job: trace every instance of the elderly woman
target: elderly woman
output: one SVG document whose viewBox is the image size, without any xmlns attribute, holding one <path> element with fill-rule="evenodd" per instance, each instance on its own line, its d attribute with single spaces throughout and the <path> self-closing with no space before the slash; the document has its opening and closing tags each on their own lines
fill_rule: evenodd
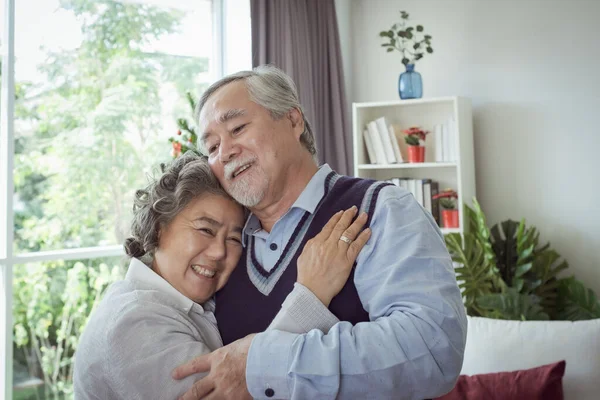
<svg viewBox="0 0 600 400">
<path fill-rule="evenodd" d="M 78 345 L 75 362 L 74 381 L 75 399 L 175 399 L 185 393 L 200 376 L 194 376 L 178 381 L 171 378 L 171 370 L 191 359 L 221 347 L 222 343 L 213 313 L 215 307 L 213 295 L 225 285 L 242 252 L 242 232 L 245 210 L 226 194 L 217 182 L 205 160 L 195 155 L 184 155 L 173 162 L 158 180 L 136 193 L 131 237 L 125 241 L 125 250 L 131 260 L 125 279 L 112 285 L 91 317 Z M 298 263 L 298 281 L 269 328 L 302 333 L 314 328 L 327 332 L 338 320 L 327 308 L 330 300 L 340 291 L 348 277 L 357 254 L 338 245 L 339 237 L 333 237 L 338 230 L 350 227 L 358 231 L 363 227 L 359 219 L 352 223 L 352 210 L 335 215 L 321 233 L 306 245 Z M 356 240 L 362 249 L 370 234 L 366 229 Z M 291 313 L 300 304 L 309 314 Z"/>
</svg>

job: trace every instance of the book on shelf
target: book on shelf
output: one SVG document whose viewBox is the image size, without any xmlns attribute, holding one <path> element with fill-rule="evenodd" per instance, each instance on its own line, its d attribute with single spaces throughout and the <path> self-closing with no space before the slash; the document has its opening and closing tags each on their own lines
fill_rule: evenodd
<svg viewBox="0 0 600 400">
<path fill-rule="evenodd" d="M 433 197 L 439 193 L 439 185 L 437 181 L 430 180 L 427 186 L 429 187 L 423 189 L 427 191 L 427 197 L 431 200 L 430 206 L 432 207 L 428 210 L 431 214 L 440 227 L 441 226 L 440 219 L 439 199 L 433 199 Z"/>
<path fill-rule="evenodd" d="M 442 161 L 447 162 L 451 161 L 452 156 L 451 155 L 451 136 L 450 138 L 451 133 L 449 129 L 449 127 L 447 123 L 443 123 L 442 126 L 443 149 L 443 155 L 444 157 Z"/>
<path fill-rule="evenodd" d="M 363 132 L 363 136 L 365 141 L 369 163 L 374 164 L 378 164 L 378 162 L 371 138 L 367 129 L 366 128 Z"/>
<path fill-rule="evenodd" d="M 374 121 L 367 123 L 367 134 L 369 135 L 375 155 L 375 164 L 385 164 L 389 163 L 385 153 L 381 139 L 377 130 L 377 127 Z"/>
<path fill-rule="evenodd" d="M 414 179 L 408 179 L 407 181 L 408 187 L 408 191 L 412 194 L 415 199 L 417 198 L 416 193 L 416 183 Z"/>
<path fill-rule="evenodd" d="M 368 122 L 366 128 L 363 132 L 368 157 L 371 164 L 385 164 L 404 163 L 403 158 L 399 144 L 394 129 L 393 125 L 388 125 L 384 117 L 382 117 L 375 120 Z"/>
<path fill-rule="evenodd" d="M 391 139 L 390 134 L 387 127 L 386 122 L 384 117 L 381 117 L 375 120 L 376 128 L 380 136 L 388 163 L 392 164 L 398 162 L 395 156 Z"/>
<path fill-rule="evenodd" d="M 434 125 L 432 135 L 433 133 L 434 149 L 434 158 L 435 162 L 455 162 L 458 158 L 458 133 L 454 119 L 450 119 L 444 123 Z"/>
<path fill-rule="evenodd" d="M 443 136 L 442 124 L 436 124 L 434 127 L 433 133 L 434 137 L 433 138 L 435 142 L 435 161 L 438 162 L 443 162 L 444 160 L 443 143 L 443 139 L 442 134 Z"/>
<path fill-rule="evenodd" d="M 424 180 L 423 181 L 423 196 L 424 202 L 423 207 L 433 215 L 432 200 L 431 187 L 431 183 L 432 183 L 431 179 L 426 179 Z"/>
<path fill-rule="evenodd" d="M 423 207 L 424 205 L 423 181 L 422 179 L 414 179 L 415 185 L 415 197 L 418 203 Z"/>
<path fill-rule="evenodd" d="M 392 143 L 393 150 L 396 160 L 399 164 L 404 162 L 400 149 L 397 137 L 393 125 L 389 125 L 388 128 L 390 139 Z"/>
</svg>

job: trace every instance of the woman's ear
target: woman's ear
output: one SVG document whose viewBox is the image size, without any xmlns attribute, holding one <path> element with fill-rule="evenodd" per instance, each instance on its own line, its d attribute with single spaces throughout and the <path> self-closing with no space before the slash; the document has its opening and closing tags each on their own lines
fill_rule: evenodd
<svg viewBox="0 0 600 400">
<path fill-rule="evenodd" d="M 292 128 L 294 131 L 294 136 L 299 140 L 301 136 L 305 129 L 303 115 L 301 111 L 297 108 L 292 108 L 288 113 L 288 118 L 291 123 Z"/>
<path fill-rule="evenodd" d="M 162 232 L 162 228 L 161 224 L 157 224 L 156 226 L 157 236 L 157 245 L 160 241 L 160 240 Z"/>
</svg>

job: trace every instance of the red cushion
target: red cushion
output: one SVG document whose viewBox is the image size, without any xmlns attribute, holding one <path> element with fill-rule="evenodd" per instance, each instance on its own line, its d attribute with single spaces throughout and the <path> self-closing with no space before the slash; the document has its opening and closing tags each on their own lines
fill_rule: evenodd
<svg viewBox="0 0 600 400">
<path fill-rule="evenodd" d="M 482 399 L 491 400 L 563 400 L 562 378 L 565 371 L 566 363 L 564 360 L 556 363 L 540 366 L 532 369 L 474 375 L 470 376 L 464 375 L 460 376 L 454 389 L 446 395 L 438 398 L 438 400 L 478 400 Z"/>
</svg>

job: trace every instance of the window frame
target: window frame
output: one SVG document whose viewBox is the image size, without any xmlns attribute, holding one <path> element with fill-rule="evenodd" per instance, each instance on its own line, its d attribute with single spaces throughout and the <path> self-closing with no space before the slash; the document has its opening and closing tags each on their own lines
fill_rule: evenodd
<svg viewBox="0 0 600 400">
<path fill-rule="evenodd" d="M 103 246 L 14 254 L 14 207 L 13 203 L 14 185 L 14 145 L 15 59 L 15 0 L 0 0 L 0 5 L 4 12 L 3 19 L 0 23 L 3 41 L 1 46 L 2 71 L 0 101 L 0 353 L 5 355 L 0 362 L 0 397 L 9 400 L 13 399 L 13 320 L 12 315 L 13 295 L 13 269 L 15 265 L 57 260 L 92 259 L 115 256 L 121 256 L 125 254 L 121 245 Z M 226 23 L 225 0 L 212 0 L 212 9 L 213 31 L 215 43 L 213 54 L 213 79 L 217 80 L 224 75 L 226 50 L 225 31 Z"/>
</svg>

